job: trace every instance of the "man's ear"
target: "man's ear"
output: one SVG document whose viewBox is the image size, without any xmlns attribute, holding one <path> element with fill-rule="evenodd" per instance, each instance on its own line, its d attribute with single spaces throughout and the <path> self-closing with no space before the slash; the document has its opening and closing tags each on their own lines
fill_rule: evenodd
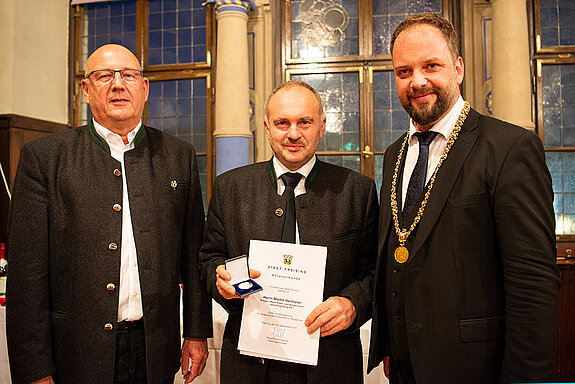
<svg viewBox="0 0 575 384">
<path fill-rule="evenodd" d="M 81 86 L 83 95 L 86 102 L 87 104 L 91 103 L 89 101 L 89 96 L 87 80 L 86 79 L 82 79 L 81 82 Z"/>
</svg>

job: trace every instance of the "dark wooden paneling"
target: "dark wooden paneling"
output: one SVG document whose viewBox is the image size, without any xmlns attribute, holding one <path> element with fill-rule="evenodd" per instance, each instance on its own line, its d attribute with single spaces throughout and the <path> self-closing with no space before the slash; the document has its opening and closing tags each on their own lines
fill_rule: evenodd
<svg viewBox="0 0 575 384">
<path fill-rule="evenodd" d="M 27 142 L 42 136 L 52 133 L 68 129 L 68 125 L 12 114 L 0 115 L 0 160 L 11 191 L 17 167 L 21 147 Z M 9 205 L 9 198 L 4 186 L 3 180 L 0 180 L 1 184 L 0 189 L 0 242 L 7 242 L 7 220 Z"/>
</svg>

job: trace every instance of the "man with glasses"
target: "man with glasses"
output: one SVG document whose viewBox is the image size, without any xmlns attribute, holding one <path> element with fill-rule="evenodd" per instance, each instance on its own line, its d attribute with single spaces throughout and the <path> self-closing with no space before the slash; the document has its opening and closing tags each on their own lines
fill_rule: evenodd
<svg viewBox="0 0 575 384">
<path fill-rule="evenodd" d="M 143 75 L 139 62 L 130 51 L 120 45 L 104 45 L 88 58 L 82 90 L 93 116 L 86 126 L 42 138 L 23 146 L 14 186 L 10 215 L 9 256 L 11 270 L 7 290 L 7 338 L 13 383 L 173 383 L 180 361 L 186 384 L 203 372 L 207 356 L 206 337 L 212 337 L 211 301 L 199 283 L 198 253 L 202 240 L 204 213 L 196 157 L 193 146 L 142 124 L 141 118 L 149 90 L 149 82 Z M 180 334 L 180 284 L 183 284 L 183 346 Z"/>
</svg>

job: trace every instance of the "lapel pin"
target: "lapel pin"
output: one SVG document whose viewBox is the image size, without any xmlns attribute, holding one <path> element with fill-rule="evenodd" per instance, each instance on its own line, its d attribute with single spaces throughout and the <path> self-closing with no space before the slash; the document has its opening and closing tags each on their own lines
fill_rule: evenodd
<svg viewBox="0 0 575 384">
<path fill-rule="evenodd" d="M 170 184 L 170 185 L 173 189 L 175 191 L 177 186 L 177 182 L 176 180 L 172 180 Z"/>
</svg>

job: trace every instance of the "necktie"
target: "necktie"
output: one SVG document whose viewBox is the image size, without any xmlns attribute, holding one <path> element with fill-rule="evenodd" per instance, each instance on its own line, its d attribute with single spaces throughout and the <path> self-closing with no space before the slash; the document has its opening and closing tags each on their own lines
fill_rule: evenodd
<svg viewBox="0 0 575 384">
<path fill-rule="evenodd" d="M 419 144 L 419 153 L 418 158 L 409 182 L 404 205 L 403 212 L 406 213 L 413 207 L 423 192 L 425 185 L 427 171 L 427 167 L 429 151 L 429 146 L 438 133 L 439 132 L 428 131 L 424 132 L 417 132 L 413 134 L 417 136 Z"/>
<path fill-rule="evenodd" d="M 284 223 L 281 241 L 295 243 L 296 212 L 295 211 L 295 195 L 294 190 L 302 177 L 302 175 L 298 173 L 293 173 L 287 172 L 282 175 L 281 178 L 285 185 L 285 189 L 282 195 L 286 198 L 287 202 L 286 207 Z"/>
</svg>

